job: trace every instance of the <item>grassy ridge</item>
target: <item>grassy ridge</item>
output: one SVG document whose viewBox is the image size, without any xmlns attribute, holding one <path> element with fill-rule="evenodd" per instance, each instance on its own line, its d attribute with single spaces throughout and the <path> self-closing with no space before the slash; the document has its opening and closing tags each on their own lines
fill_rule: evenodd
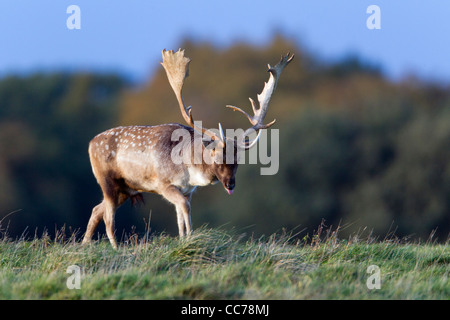
<svg viewBox="0 0 450 320">
<path fill-rule="evenodd" d="M 43 237 L 28 241 L 6 239 L 0 240 L 0 299 L 450 299 L 450 286 L 448 281 L 450 260 L 448 244 L 419 244 L 390 241 L 374 242 L 370 240 L 339 240 L 336 234 L 329 234 L 324 240 L 317 237 L 307 243 L 303 241 L 294 242 L 285 234 L 257 239 L 245 239 L 239 235 L 219 229 L 199 228 L 188 241 L 163 235 L 139 239 L 135 236 L 128 238 L 120 247 L 118 251 L 114 251 L 106 240 L 83 247 L 72 238 L 68 239 Z M 71 275 L 65 272 L 70 265 L 79 265 L 82 271 L 81 289 L 67 289 L 66 282 Z M 370 264 L 379 266 L 381 274 L 381 289 L 368 290 L 366 283 L 369 276 L 366 269 Z"/>
</svg>

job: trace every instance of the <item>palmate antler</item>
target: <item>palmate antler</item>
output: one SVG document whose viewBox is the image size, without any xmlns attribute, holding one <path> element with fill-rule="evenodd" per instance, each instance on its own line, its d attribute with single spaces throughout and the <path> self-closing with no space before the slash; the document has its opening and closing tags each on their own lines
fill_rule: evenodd
<svg viewBox="0 0 450 320">
<path fill-rule="evenodd" d="M 163 62 L 161 63 L 165 70 L 170 84 L 176 96 L 183 117 L 189 126 L 200 132 L 209 136 L 212 140 L 220 142 L 223 148 L 226 143 L 226 139 L 222 127 L 219 122 L 219 128 L 220 136 L 209 130 L 197 125 L 193 119 L 191 107 L 186 107 L 182 95 L 182 89 L 185 79 L 188 75 L 189 63 L 192 60 L 184 56 L 184 50 L 179 49 L 177 52 L 163 50 L 162 54 L 163 58 Z M 258 109 L 255 102 L 252 98 L 249 98 L 253 111 L 254 115 L 251 116 L 240 108 L 235 106 L 228 105 L 227 107 L 244 114 L 253 126 L 244 131 L 243 137 L 247 137 L 254 132 L 258 132 L 257 138 L 250 142 L 248 141 L 244 142 L 243 149 L 249 149 L 257 142 L 260 136 L 261 130 L 271 127 L 276 121 L 276 119 L 267 124 L 263 124 L 268 109 L 269 103 L 273 93 L 276 88 L 279 78 L 283 70 L 294 58 L 294 54 L 287 53 L 287 55 L 281 57 L 281 61 L 273 67 L 268 64 L 268 71 L 270 75 L 269 79 L 265 84 L 262 92 L 257 95 L 259 106 Z"/>
<path fill-rule="evenodd" d="M 244 137 L 247 137 L 251 132 L 258 131 L 258 137 L 250 142 L 245 142 L 244 148 L 247 149 L 251 148 L 258 140 L 260 135 L 260 130 L 271 127 L 277 120 L 274 120 L 268 124 L 264 124 L 264 119 L 268 110 L 269 103 L 273 93 L 275 90 L 280 76 L 284 68 L 291 62 L 295 55 L 288 52 L 285 56 L 282 56 L 280 61 L 274 67 L 268 66 L 268 71 L 270 74 L 269 80 L 265 84 L 262 92 L 257 95 L 259 104 L 259 108 L 256 107 L 255 101 L 251 98 L 249 98 L 253 111 L 254 115 L 251 116 L 240 108 L 228 105 L 226 107 L 233 109 L 234 111 L 238 111 L 244 114 L 253 126 L 244 132 Z"/>
<path fill-rule="evenodd" d="M 190 58 L 184 56 L 184 50 L 179 49 L 175 54 L 172 50 L 166 52 L 165 48 L 162 52 L 163 61 L 161 64 L 165 70 L 170 84 L 176 96 L 183 117 L 189 126 L 200 132 L 209 136 L 213 140 L 221 141 L 224 146 L 224 142 L 222 131 L 221 132 L 221 137 L 217 136 L 215 133 L 197 125 L 195 121 L 193 120 L 191 107 L 186 107 L 182 95 L 182 89 L 185 79 L 189 74 L 189 64 L 191 60 Z"/>
</svg>

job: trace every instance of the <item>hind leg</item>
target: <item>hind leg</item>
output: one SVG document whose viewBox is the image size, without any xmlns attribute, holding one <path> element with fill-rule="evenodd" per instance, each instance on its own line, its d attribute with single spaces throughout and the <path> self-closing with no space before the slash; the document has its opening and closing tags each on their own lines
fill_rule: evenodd
<svg viewBox="0 0 450 320">
<path fill-rule="evenodd" d="M 115 212 L 118 207 L 129 198 L 129 195 L 121 191 L 120 186 L 112 179 L 105 179 L 104 184 L 101 185 L 104 196 L 104 200 L 94 208 L 90 219 L 87 228 L 83 243 L 89 243 L 95 230 L 102 219 L 104 221 L 108 238 L 112 246 L 117 250 L 117 243 L 115 239 Z"/>
<path fill-rule="evenodd" d="M 103 201 L 95 207 L 93 208 L 91 216 L 89 220 L 86 232 L 82 242 L 82 244 L 85 244 L 90 243 L 94 232 L 97 227 L 99 223 L 103 218 L 105 209 L 105 201 Z"/>
<path fill-rule="evenodd" d="M 103 218 L 105 224 L 106 230 L 107 235 L 110 242 L 114 249 L 118 249 L 117 243 L 115 237 L 115 212 L 117 207 L 116 206 L 113 201 L 109 199 L 105 199 L 104 201 L 105 205 L 105 209 L 104 213 Z"/>
<path fill-rule="evenodd" d="M 129 195 L 119 191 L 113 194 L 114 196 L 107 197 L 106 195 L 104 200 L 103 200 L 105 208 L 103 218 L 105 224 L 106 230 L 107 235 L 110 242 L 114 249 L 118 249 L 117 243 L 115 237 L 115 215 L 116 209 L 122 205 L 129 197 Z"/>
</svg>

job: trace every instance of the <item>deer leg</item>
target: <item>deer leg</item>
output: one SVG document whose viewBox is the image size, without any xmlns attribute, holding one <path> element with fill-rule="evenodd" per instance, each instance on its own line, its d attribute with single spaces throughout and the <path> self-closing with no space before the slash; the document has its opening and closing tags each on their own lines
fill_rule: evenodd
<svg viewBox="0 0 450 320">
<path fill-rule="evenodd" d="M 185 216 L 185 221 L 186 227 L 188 230 L 188 235 L 192 233 L 192 229 L 191 212 L 191 205 L 190 205 L 192 198 L 192 196 L 196 188 L 196 186 L 192 191 L 186 198 L 188 202 L 188 214 L 189 215 Z"/>
<path fill-rule="evenodd" d="M 191 234 L 192 230 L 192 227 L 190 215 L 190 204 L 188 199 L 183 195 L 179 189 L 174 186 L 170 186 L 166 188 L 162 194 L 162 196 L 170 202 L 175 205 L 177 214 L 177 218 L 179 233 L 180 237 Z"/>
<path fill-rule="evenodd" d="M 113 201 L 109 200 L 110 199 L 105 199 L 104 201 L 105 205 L 105 209 L 104 213 L 103 218 L 106 228 L 106 232 L 109 240 L 114 249 L 118 248 L 115 238 L 115 227 L 114 229 L 115 221 L 114 217 L 115 215 L 116 207 Z"/>
<path fill-rule="evenodd" d="M 109 239 L 113 247 L 117 249 L 117 246 L 114 235 L 114 217 L 116 208 L 122 204 L 128 197 L 128 195 L 121 193 L 118 198 L 118 205 L 116 206 L 112 201 L 108 200 L 104 200 L 93 209 L 90 219 L 88 223 L 87 230 L 83 239 L 82 244 L 86 244 L 90 243 L 94 232 L 101 220 L 103 219 L 105 223 L 106 227 L 106 231 Z M 108 208 L 108 213 L 105 212 Z"/>
<path fill-rule="evenodd" d="M 95 230 L 102 219 L 104 214 L 105 207 L 104 206 L 104 201 L 102 201 L 102 202 L 93 208 L 91 216 L 89 220 L 86 232 L 82 242 L 82 244 L 87 244 L 91 242 L 91 239 Z"/>
<path fill-rule="evenodd" d="M 188 213 L 187 215 L 183 215 L 186 228 L 186 234 L 189 235 L 192 233 L 192 224 L 190 210 L 190 204 L 188 207 Z"/>
<path fill-rule="evenodd" d="M 184 237 L 186 233 L 185 223 L 184 219 L 183 214 L 179 209 L 180 208 L 176 207 L 177 217 L 177 222 L 178 226 L 179 234 L 180 237 Z"/>
<path fill-rule="evenodd" d="M 122 191 L 119 185 L 116 180 L 112 179 L 105 179 L 105 184 L 102 188 L 104 195 L 104 211 L 103 218 L 105 225 L 108 238 L 113 248 L 116 249 L 118 248 L 117 243 L 115 237 L 115 213 L 117 208 L 125 201 L 129 198 L 129 194 Z"/>
</svg>

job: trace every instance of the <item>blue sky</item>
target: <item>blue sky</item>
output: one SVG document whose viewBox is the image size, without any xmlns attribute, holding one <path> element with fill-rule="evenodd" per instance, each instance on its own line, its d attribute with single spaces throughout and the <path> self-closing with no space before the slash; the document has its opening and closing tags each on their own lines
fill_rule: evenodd
<svg viewBox="0 0 450 320">
<path fill-rule="evenodd" d="M 161 49 L 177 49 L 185 37 L 212 42 L 220 46 L 227 46 L 236 41 L 244 41 L 257 45 L 267 43 L 277 30 L 304 46 L 314 55 L 327 60 L 337 60 L 349 54 L 355 54 L 382 67 L 390 78 L 397 79 L 413 74 L 437 81 L 450 82 L 450 20 L 450 1 L 438 0 L 370 0 L 304 0 L 258 1 L 243 0 L 215 1 L 193 0 L 185 1 L 121 0 L 1 0 L 0 5 L 0 76 L 15 73 L 25 73 L 38 71 L 75 70 L 117 71 L 137 81 L 145 81 L 159 65 Z M 66 10 L 73 3 L 81 8 L 81 30 L 69 30 L 66 26 L 67 15 Z M 374 4 L 381 8 L 381 30 L 370 30 L 366 27 L 367 7 Z"/>
</svg>

